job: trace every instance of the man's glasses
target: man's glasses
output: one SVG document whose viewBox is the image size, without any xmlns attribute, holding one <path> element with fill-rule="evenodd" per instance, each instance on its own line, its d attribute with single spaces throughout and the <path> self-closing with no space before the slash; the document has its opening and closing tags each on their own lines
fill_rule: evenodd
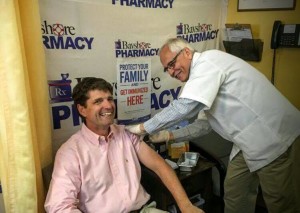
<svg viewBox="0 0 300 213">
<path fill-rule="evenodd" d="M 166 67 L 164 67 L 164 72 L 167 72 L 169 69 L 173 69 L 175 66 L 177 58 L 183 50 L 183 49 L 179 51 L 172 60 L 168 63 Z"/>
</svg>

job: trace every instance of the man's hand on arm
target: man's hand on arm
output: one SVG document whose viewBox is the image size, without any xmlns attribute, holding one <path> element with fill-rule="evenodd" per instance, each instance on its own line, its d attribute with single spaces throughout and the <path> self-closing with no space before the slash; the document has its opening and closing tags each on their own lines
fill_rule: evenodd
<svg viewBox="0 0 300 213">
<path fill-rule="evenodd" d="M 125 126 L 125 130 L 126 128 L 129 132 L 139 135 L 143 135 L 147 134 L 147 133 L 144 128 L 143 123 L 139 124 L 133 125 L 129 125 Z"/>
<path fill-rule="evenodd" d="M 173 137 L 172 133 L 166 130 L 163 130 L 155 134 L 150 135 L 150 137 L 149 137 L 151 142 L 156 143 L 164 142 L 168 142 L 168 141 L 173 139 Z"/>
</svg>

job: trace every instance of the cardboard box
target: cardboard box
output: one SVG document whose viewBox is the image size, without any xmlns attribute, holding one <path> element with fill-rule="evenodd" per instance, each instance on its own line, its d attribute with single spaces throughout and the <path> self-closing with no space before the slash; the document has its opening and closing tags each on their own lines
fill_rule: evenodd
<svg viewBox="0 0 300 213">
<path fill-rule="evenodd" d="M 174 142 L 169 142 L 168 145 L 168 153 L 170 158 L 175 159 L 179 159 L 182 154 L 182 153 L 190 151 L 189 150 L 189 143 L 188 141 L 178 142 L 177 143 L 173 141 Z"/>
</svg>

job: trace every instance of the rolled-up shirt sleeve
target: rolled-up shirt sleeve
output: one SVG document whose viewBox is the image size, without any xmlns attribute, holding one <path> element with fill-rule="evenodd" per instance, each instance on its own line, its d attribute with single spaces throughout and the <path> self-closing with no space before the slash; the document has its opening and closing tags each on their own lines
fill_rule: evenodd
<svg viewBox="0 0 300 213">
<path fill-rule="evenodd" d="M 144 127 L 146 131 L 150 134 L 175 125 L 177 123 L 181 121 L 186 119 L 187 120 L 194 117 L 206 106 L 201 103 L 190 99 L 182 98 L 177 99 L 179 100 L 174 100 L 168 107 L 164 108 L 161 112 L 157 113 L 154 117 L 144 123 Z"/>
</svg>

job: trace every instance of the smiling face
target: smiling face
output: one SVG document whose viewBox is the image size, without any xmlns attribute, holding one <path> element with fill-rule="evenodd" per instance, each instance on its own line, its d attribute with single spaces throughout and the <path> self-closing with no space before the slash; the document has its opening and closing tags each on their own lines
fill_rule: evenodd
<svg viewBox="0 0 300 213">
<path fill-rule="evenodd" d="M 85 118 L 86 126 L 92 131 L 99 135 L 107 136 L 109 132 L 109 126 L 114 123 L 115 111 L 115 105 L 114 101 L 113 96 L 109 91 L 105 91 L 96 89 L 94 90 L 90 90 L 87 95 L 89 97 L 86 101 L 86 106 L 83 106 L 79 104 L 78 103 L 77 108 L 80 114 Z"/>
<path fill-rule="evenodd" d="M 182 82 L 186 82 L 188 80 L 189 76 L 191 62 L 193 54 L 192 51 L 187 48 L 183 48 L 182 51 L 176 52 L 171 52 L 171 51 L 167 45 L 161 49 L 160 55 L 160 59 L 161 63 L 166 71 L 168 72 L 170 76 L 179 80 Z"/>
</svg>

